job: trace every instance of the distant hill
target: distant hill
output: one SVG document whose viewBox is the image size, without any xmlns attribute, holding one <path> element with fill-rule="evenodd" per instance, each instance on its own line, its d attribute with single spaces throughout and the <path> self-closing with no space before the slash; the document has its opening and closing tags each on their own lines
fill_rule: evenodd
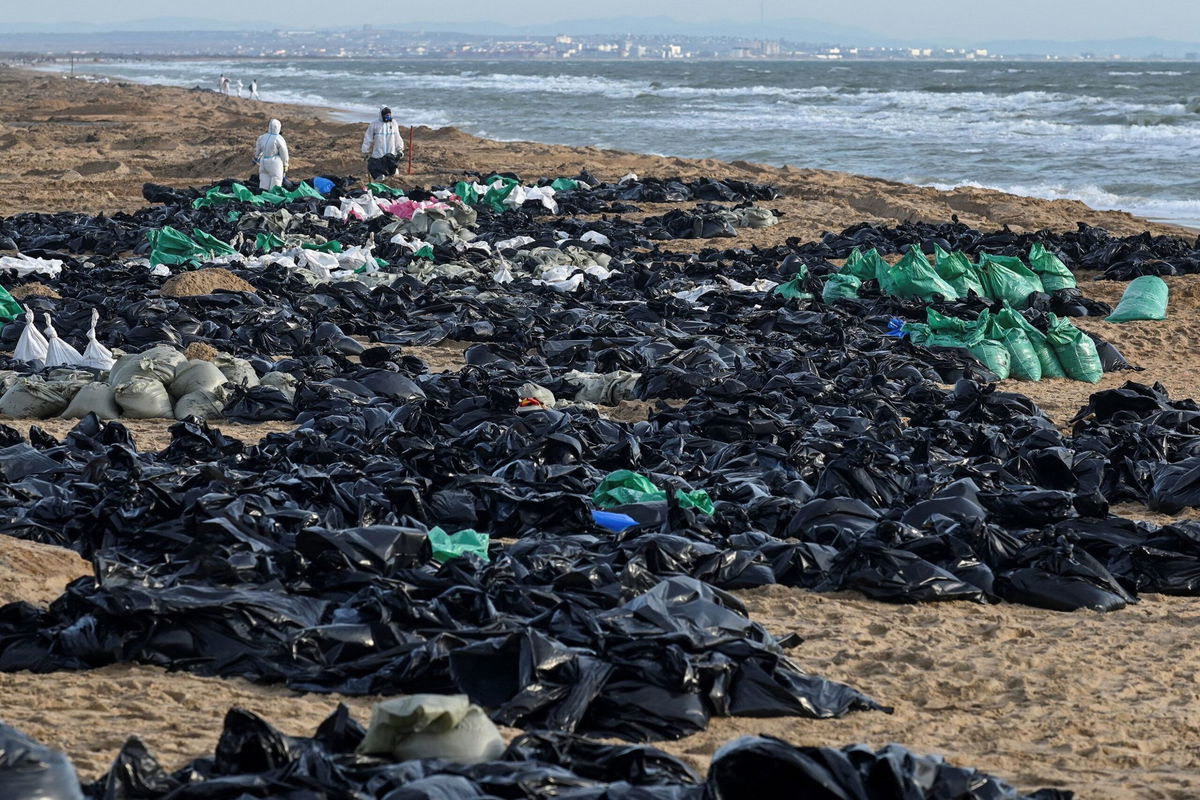
<svg viewBox="0 0 1200 800">
<path fill-rule="evenodd" d="M 96 23 L 67 22 L 57 23 L 6 22 L 3 29 L 4 34 L 34 33 L 39 34 L 68 34 L 114 32 L 173 32 L 196 31 L 212 32 L 231 31 L 269 31 L 280 27 L 279 23 L 263 21 L 232 22 L 200 18 L 170 17 L 164 18 Z"/>
</svg>

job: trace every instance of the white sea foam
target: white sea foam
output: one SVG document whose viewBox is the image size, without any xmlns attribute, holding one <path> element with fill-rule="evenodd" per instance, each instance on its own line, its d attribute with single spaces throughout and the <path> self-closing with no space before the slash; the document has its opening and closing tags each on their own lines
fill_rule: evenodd
<svg viewBox="0 0 1200 800">
<path fill-rule="evenodd" d="M 965 181 L 956 183 L 942 183 L 934 182 L 923 184 L 941 190 L 949 190 L 966 187 L 973 188 L 987 188 L 1018 195 L 1052 200 L 1063 199 L 1077 200 L 1095 209 L 1124 211 L 1153 220 L 1162 221 L 1200 228 L 1200 201 L 1182 200 L 1118 194 L 1096 185 L 1087 184 L 1076 186 L 1051 183 L 1038 183 L 988 186 L 975 181 Z"/>
</svg>

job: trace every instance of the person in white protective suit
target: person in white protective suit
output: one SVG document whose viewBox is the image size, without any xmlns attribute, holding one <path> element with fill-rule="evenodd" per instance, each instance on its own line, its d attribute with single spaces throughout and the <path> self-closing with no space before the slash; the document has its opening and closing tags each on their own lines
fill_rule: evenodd
<svg viewBox="0 0 1200 800">
<path fill-rule="evenodd" d="M 229 82 L 227 77 L 223 74 L 221 74 L 219 80 L 219 91 L 223 94 L 228 94 L 229 86 Z"/>
<path fill-rule="evenodd" d="M 257 87 L 257 81 L 254 79 L 252 79 L 249 84 L 249 98 L 253 100 L 258 100 L 260 99 Z"/>
<path fill-rule="evenodd" d="M 260 189 L 265 190 L 280 186 L 287 171 L 290 159 L 287 144 L 281 133 L 281 124 L 276 118 L 269 121 L 268 132 L 258 138 L 255 150 L 255 161 L 259 166 L 259 177 Z"/>
<path fill-rule="evenodd" d="M 385 106 L 380 110 L 380 119 L 370 123 L 363 140 L 362 153 L 367 159 L 367 168 L 371 179 L 383 178 L 396 174 L 404 148 L 403 138 L 398 125 L 392 116 L 391 109 Z"/>
<path fill-rule="evenodd" d="M 243 93 L 244 86 L 241 79 L 237 79 L 236 83 L 236 87 L 237 97 L 241 98 Z"/>
</svg>

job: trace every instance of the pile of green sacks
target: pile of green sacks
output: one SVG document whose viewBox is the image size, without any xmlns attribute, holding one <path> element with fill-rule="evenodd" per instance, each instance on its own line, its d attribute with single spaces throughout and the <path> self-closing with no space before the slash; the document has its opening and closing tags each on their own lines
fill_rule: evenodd
<svg viewBox="0 0 1200 800">
<path fill-rule="evenodd" d="M 296 190 L 288 191 L 278 186 L 257 194 L 241 183 L 232 183 L 231 193 L 223 192 L 219 186 L 209 189 L 204 196 L 193 201 L 192 206 L 196 209 L 238 201 L 252 204 L 259 207 L 271 205 L 279 205 L 304 198 L 313 198 L 322 199 L 323 195 L 306 181 L 300 183 Z"/>
<path fill-rule="evenodd" d="M 195 227 L 190 236 L 170 226 L 165 226 L 160 229 L 147 231 L 147 237 L 151 246 L 149 260 L 152 266 L 164 265 L 187 265 L 208 260 L 225 255 L 234 255 L 238 252 L 230 245 Z"/>
<path fill-rule="evenodd" d="M 931 301 L 939 296 L 946 299 L 966 299 L 971 292 L 1009 305 L 1018 310 L 1026 308 L 1030 294 L 1076 287 L 1074 276 L 1062 261 L 1036 242 L 1031 248 L 1028 266 L 1019 258 L 981 253 L 978 263 L 973 263 L 964 252 L 949 253 L 936 244 L 933 263 L 914 244 L 896 265 L 889 265 L 874 248 L 864 253 L 856 248 L 840 271 L 827 279 L 823 293 L 825 302 L 857 298 L 861 284 L 869 280 L 877 280 L 883 292 L 898 298 L 913 298 Z"/>
<path fill-rule="evenodd" d="M 903 329 L 915 344 L 930 347 L 965 348 L 1001 380 L 1011 378 L 1035 382 L 1044 378 L 1067 378 L 1096 384 L 1103 377 L 1103 366 L 1094 341 L 1068 320 L 1051 314 L 1047 332 L 1040 331 L 1018 311 L 1006 302 L 995 316 L 985 309 L 975 321 L 946 316 L 929 307 L 926 323 L 906 323 Z"/>
<path fill-rule="evenodd" d="M 473 182 L 461 181 L 455 184 L 454 193 L 470 208 L 480 204 L 487 205 L 499 214 L 509 210 L 504 204 L 505 199 L 520 185 L 519 181 L 499 175 L 492 175 L 483 181 L 482 185 L 490 187 L 485 193 L 481 194 Z M 573 179 L 559 177 L 549 185 L 556 193 L 575 190 L 584 185 Z M 498 186 L 491 186 L 498 182 Z"/>
</svg>

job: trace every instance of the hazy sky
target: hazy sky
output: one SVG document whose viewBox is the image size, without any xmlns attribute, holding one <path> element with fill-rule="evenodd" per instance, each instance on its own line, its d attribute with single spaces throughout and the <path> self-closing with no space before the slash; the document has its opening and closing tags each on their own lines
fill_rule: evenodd
<svg viewBox="0 0 1200 800">
<path fill-rule="evenodd" d="M 0 0 L 0 18 L 25 22 L 92 22 L 169 17 L 190 17 L 244 21 L 268 19 L 283 27 L 458 20 L 480 21 L 501 20 L 513 24 L 544 23 L 584 18 L 658 15 L 693 20 L 715 20 L 759 16 L 759 0 L 591 0 L 584 2 L 564 0 L 455 0 L 449 3 L 334 3 L 327 0 L 288 0 L 276 3 L 248 3 L 243 0 L 206 0 L 201 3 L 164 2 L 160 0 L 68 0 L 36 5 L 23 0 Z M 1200 15 L 1195 0 L 939 0 L 840 0 L 822 3 L 766 0 L 766 18 L 808 18 L 869 30 L 889 38 L 949 38 L 980 41 L 1001 38 L 1085 39 L 1147 36 L 1200 41 Z"/>
</svg>

